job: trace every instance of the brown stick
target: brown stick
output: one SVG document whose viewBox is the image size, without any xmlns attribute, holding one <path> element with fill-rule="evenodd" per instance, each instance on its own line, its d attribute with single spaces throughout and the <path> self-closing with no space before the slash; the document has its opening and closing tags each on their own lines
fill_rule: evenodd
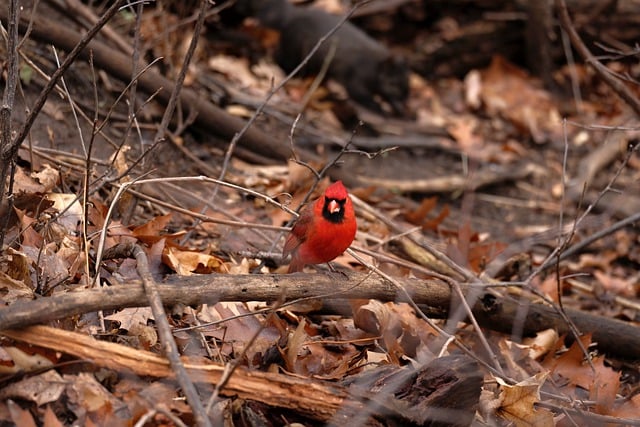
<svg viewBox="0 0 640 427">
<path fill-rule="evenodd" d="M 158 292 L 156 283 L 152 276 L 146 255 L 143 249 L 137 244 L 129 243 L 117 245 L 111 249 L 111 253 L 105 253 L 104 259 L 127 257 L 135 258 L 137 263 L 137 270 L 143 282 L 143 287 L 153 314 L 158 330 L 158 334 L 164 354 L 168 360 L 178 382 L 192 410 L 197 426 L 211 427 L 212 423 L 207 414 L 197 391 L 182 363 L 177 345 L 174 340 L 161 297 Z"/>
<path fill-rule="evenodd" d="M 319 298 L 327 301 L 327 306 L 344 306 L 344 299 L 377 299 L 383 301 L 403 301 L 402 293 L 393 285 L 381 278 L 360 273 L 348 273 L 347 278 L 337 286 L 335 279 L 325 274 L 300 274 L 283 275 L 218 275 L 175 277 L 168 282 L 156 285 L 161 298 L 165 305 L 177 304 L 194 305 L 224 301 L 277 301 L 284 295 L 286 302 L 302 298 Z M 148 304 L 142 283 L 137 282 L 124 285 L 63 294 L 30 301 L 19 301 L 8 307 L 0 309 L 0 330 L 23 327 L 89 312 L 144 306 Z M 576 310 L 567 309 L 566 314 L 583 334 L 590 331 L 602 352 L 629 358 L 640 358 L 640 328 L 633 324 Z M 518 300 L 484 291 L 473 308 L 473 312 L 482 327 L 509 333 L 516 317 L 523 308 Z M 396 280 L 429 317 L 448 318 L 452 297 L 448 284 L 433 280 L 400 279 Z M 566 335 L 570 330 L 554 308 L 542 304 L 530 303 L 522 333 L 529 335 L 548 328 L 553 328 Z M 468 286 L 462 285 L 463 290 L 468 290 Z"/>
</svg>

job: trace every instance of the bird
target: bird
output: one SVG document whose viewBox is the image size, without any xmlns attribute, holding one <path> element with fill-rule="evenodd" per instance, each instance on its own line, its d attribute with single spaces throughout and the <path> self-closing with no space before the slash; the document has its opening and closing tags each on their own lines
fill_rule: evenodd
<svg viewBox="0 0 640 427">
<path fill-rule="evenodd" d="M 336 181 L 327 188 L 322 196 L 310 204 L 304 207 L 286 240 L 283 250 L 283 259 L 291 253 L 291 261 L 288 268 L 288 273 L 299 272 L 308 264 L 315 264 L 328 263 L 343 253 L 351 244 L 354 240 L 357 228 L 355 213 L 351 199 L 342 181 Z"/>
</svg>

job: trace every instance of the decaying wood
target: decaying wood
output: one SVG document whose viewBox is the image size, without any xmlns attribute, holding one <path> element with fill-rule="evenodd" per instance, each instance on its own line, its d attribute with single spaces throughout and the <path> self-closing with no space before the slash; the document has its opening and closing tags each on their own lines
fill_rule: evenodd
<svg viewBox="0 0 640 427">
<path fill-rule="evenodd" d="M 483 375 L 477 363 L 467 356 L 457 354 L 435 359 L 417 371 L 401 369 L 397 369 L 391 366 L 381 367 L 375 370 L 366 371 L 362 374 L 349 377 L 346 381 L 352 394 L 369 396 L 373 393 L 383 396 L 396 396 L 383 402 L 375 400 L 384 414 L 387 421 L 390 417 L 397 418 L 397 413 L 402 414 L 404 418 L 418 425 L 443 426 L 469 426 L 474 417 L 483 381 Z M 403 422 L 400 418 L 394 422 Z M 395 407 L 395 412 L 388 410 Z M 356 421 L 358 414 L 354 414 Z"/>
<path fill-rule="evenodd" d="M 479 399 L 483 376 L 476 363 L 467 356 L 456 355 L 436 359 L 417 371 L 407 368 L 390 368 L 370 371 L 365 378 L 355 377 L 349 385 L 339 385 L 319 380 L 239 368 L 235 370 L 220 393 L 224 396 L 257 401 L 271 406 L 290 409 L 316 420 L 331 421 L 333 426 L 362 416 L 365 420 L 371 416 L 391 419 L 404 425 L 424 425 L 459 426 L 468 425 L 473 418 Z M 34 345 L 58 351 L 91 361 L 97 366 L 108 368 L 124 373 L 163 378 L 173 378 L 174 374 L 168 361 L 159 355 L 119 344 L 101 341 L 79 333 L 43 326 L 35 326 L 23 329 L 2 331 L 2 335 Z M 223 378 L 225 366 L 214 363 L 196 363 L 183 357 L 183 363 L 193 381 L 216 384 Z"/>
<path fill-rule="evenodd" d="M 225 301 L 290 301 L 302 298 L 318 298 L 327 301 L 327 305 L 339 306 L 341 301 L 352 299 L 374 299 L 398 302 L 406 301 L 405 295 L 392 284 L 377 276 L 351 272 L 339 283 L 330 275 L 325 274 L 213 275 L 174 277 L 167 283 L 158 283 L 158 290 L 164 305 L 195 305 Z M 141 282 L 132 282 L 127 284 L 63 294 L 31 301 L 22 300 L 0 310 L 0 330 L 29 326 L 84 313 L 102 310 L 110 310 L 148 305 Z M 523 299 L 519 300 L 507 295 L 498 295 L 491 291 L 479 289 L 478 298 L 473 307 L 473 312 L 482 327 L 510 333 L 514 325 L 522 330 L 522 335 L 532 335 L 539 331 L 550 328 L 558 330 L 560 334 L 569 334 L 569 329 L 555 308 Z M 593 333 L 593 340 L 602 352 L 629 358 L 640 358 L 640 329 L 633 324 L 576 310 L 566 309 L 566 314 L 575 324 L 581 333 Z M 425 314 L 434 318 L 447 318 L 452 304 L 457 307 L 448 285 L 440 281 L 400 278 L 396 280 Z M 463 290 L 470 291 L 470 286 L 461 285 Z M 521 326 L 518 319 L 526 318 Z"/>
</svg>

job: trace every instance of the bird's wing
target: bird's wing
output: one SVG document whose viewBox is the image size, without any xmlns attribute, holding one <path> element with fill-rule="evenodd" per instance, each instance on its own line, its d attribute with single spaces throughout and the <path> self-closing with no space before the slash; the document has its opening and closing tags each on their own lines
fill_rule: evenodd
<svg viewBox="0 0 640 427">
<path fill-rule="evenodd" d="M 286 240 L 283 250 L 283 256 L 285 257 L 297 249 L 307 238 L 307 231 L 313 220 L 313 211 L 310 209 L 304 209 L 297 220 L 294 224 L 292 229 Z"/>
</svg>

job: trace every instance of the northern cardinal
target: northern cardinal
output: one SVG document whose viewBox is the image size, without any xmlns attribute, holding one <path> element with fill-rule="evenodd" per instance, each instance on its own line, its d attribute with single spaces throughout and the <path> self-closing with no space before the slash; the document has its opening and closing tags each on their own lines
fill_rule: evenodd
<svg viewBox="0 0 640 427">
<path fill-rule="evenodd" d="M 344 186 L 340 180 L 326 188 L 324 195 L 302 210 L 285 243 L 282 256 L 293 255 L 287 273 L 302 271 L 305 265 L 327 263 L 343 253 L 350 245 L 354 239 L 357 228 L 356 220 L 352 202 Z"/>
</svg>

